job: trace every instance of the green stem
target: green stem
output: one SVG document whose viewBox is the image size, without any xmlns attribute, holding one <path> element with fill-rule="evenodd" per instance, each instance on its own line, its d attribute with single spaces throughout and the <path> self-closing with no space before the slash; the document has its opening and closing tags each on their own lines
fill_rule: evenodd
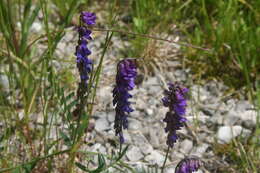
<svg viewBox="0 0 260 173">
<path fill-rule="evenodd" d="M 122 150 L 122 143 L 120 141 L 120 145 L 119 154 L 121 154 Z"/>
<path fill-rule="evenodd" d="M 90 102 L 94 103 L 94 101 L 96 94 L 97 87 L 99 83 L 100 74 L 102 69 L 102 67 L 104 56 L 106 52 L 108 47 L 113 35 L 113 31 L 110 35 L 109 32 L 107 32 L 105 44 L 105 46 L 103 50 L 99 64 L 97 68 L 96 72 L 93 77 L 93 81 L 95 82 L 94 93 L 93 91 L 92 101 Z M 92 107 L 91 105 L 89 113 L 92 114 Z"/>
<path fill-rule="evenodd" d="M 170 149 L 169 145 L 167 151 L 165 158 L 161 171 L 161 173 L 165 172 L 164 171 L 165 166 L 168 156 Z"/>
</svg>

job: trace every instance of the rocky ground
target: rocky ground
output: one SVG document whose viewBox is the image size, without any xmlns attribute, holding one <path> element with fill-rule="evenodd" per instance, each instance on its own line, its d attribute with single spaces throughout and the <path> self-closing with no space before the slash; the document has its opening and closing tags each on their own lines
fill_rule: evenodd
<svg viewBox="0 0 260 173">
<path fill-rule="evenodd" d="M 152 58 L 162 57 L 155 63 L 154 68 L 146 69 L 141 59 L 139 73 L 142 78 L 133 92 L 132 106 L 135 110 L 129 117 L 129 129 L 124 131 L 126 142 L 130 147 L 123 160 L 130 165 L 137 168 L 144 166 L 161 166 L 164 160 L 167 148 L 166 141 L 166 134 L 164 131 L 165 123 L 162 121 L 167 110 L 162 104 L 163 91 L 166 86 L 167 82 L 173 82 L 177 81 L 189 88 L 189 98 L 187 110 L 187 114 L 188 122 L 186 127 L 179 131 L 180 139 L 171 151 L 167 163 L 166 173 L 173 173 L 176 165 L 180 160 L 187 156 L 197 156 L 203 160 L 206 164 L 199 172 L 216 172 L 219 166 L 227 165 L 225 159 L 215 155 L 212 147 L 216 144 L 226 144 L 236 137 L 249 137 L 255 125 L 257 115 L 252 105 L 246 100 L 233 98 L 229 93 L 229 88 L 222 83 L 214 80 L 204 82 L 204 84 L 198 85 L 198 81 L 191 72 L 189 68 L 185 67 L 185 61 L 180 57 L 181 51 L 178 45 L 157 41 L 153 43 L 157 51 Z M 119 142 L 113 129 L 115 113 L 112 104 L 112 93 L 116 71 L 116 64 L 120 58 L 129 58 L 121 53 L 131 46 L 127 40 L 124 41 L 117 35 L 112 38 L 111 44 L 105 56 L 101 80 L 97 93 L 97 97 L 94 114 L 91 121 L 95 126 L 89 137 L 91 145 L 84 146 L 84 150 L 93 151 L 98 151 L 109 154 L 115 148 L 112 141 Z M 77 72 L 75 62 L 74 52 L 77 41 L 76 32 L 69 28 L 56 51 L 57 60 L 52 63 L 56 66 L 57 70 L 71 69 L 77 78 Z M 92 52 L 91 58 L 97 62 L 101 54 L 101 48 L 105 38 L 105 32 L 94 32 L 93 40 L 89 45 Z M 178 42 L 178 36 L 170 35 L 161 35 Z M 146 72 L 153 69 L 154 76 Z M 3 74 L 1 78 L 2 86 L 4 80 Z M 72 61 L 69 63 L 64 60 Z"/>
</svg>

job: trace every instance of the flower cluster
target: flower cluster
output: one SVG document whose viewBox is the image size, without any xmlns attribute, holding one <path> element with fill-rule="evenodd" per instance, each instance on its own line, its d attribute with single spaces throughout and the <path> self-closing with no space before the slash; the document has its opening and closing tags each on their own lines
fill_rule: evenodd
<svg viewBox="0 0 260 173">
<path fill-rule="evenodd" d="M 80 73 L 81 85 L 86 88 L 87 84 L 87 80 L 89 79 L 89 73 L 91 72 L 92 68 L 92 60 L 88 59 L 88 57 L 91 53 L 91 51 L 87 48 L 88 40 L 92 40 L 91 36 L 91 30 L 88 29 L 84 26 L 79 26 L 78 29 L 79 36 L 78 45 L 77 45 L 75 54 L 77 58 L 76 63 L 77 61 L 77 67 Z M 86 12 L 82 12 L 80 18 L 82 23 L 86 25 L 86 26 L 90 26 L 95 24 L 96 17 L 94 13 Z"/>
<path fill-rule="evenodd" d="M 165 96 L 162 100 L 164 106 L 169 108 L 169 110 L 166 114 L 166 116 L 163 121 L 167 123 L 165 130 L 168 134 L 167 140 L 167 144 L 169 147 L 173 147 L 174 143 L 177 141 L 178 137 L 176 131 L 180 129 L 180 128 L 184 126 L 184 122 L 188 121 L 187 120 L 184 116 L 186 111 L 186 107 L 187 105 L 185 95 L 188 91 L 188 89 L 186 88 L 182 88 L 179 84 L 175 83 L 177 84 L 168 83 L 169 89 L 164 91 Z"/>
<path fill-rule="evenodd" d="M 189 157 L 191 158 L 185 158 L 179 162 L 177 166 L 176 165 L 175 173 L 191 173 L 198 170 L 202 165 L 202 163 L 198 158 L 194 157 Z"/>
<path fill-rule="evenodd" d="M 135 85 L 134 81 L 136 77 L 137 73 L 136 59 L 124 59 L 118 63 L 117 70 L 116 81 L 116 85 L 114 89 L 113 90 L 113 97 L 114 97 L 113 101 L 113 105 L 117 107 L 115 109 L 116 113 L 114 127 L 116 134 L 116 136 L 119 135 L 120 141 L 120 143 L 124 143 L 124 139 L 122 129 L 126 129 L 128 127 L 128 123 L 127 118 L 129 113 L 133 111 L 134 110 L 130 107 L 130 103 L 128 99 L 132 97 L 132 95 L 128 92 L 133 89 Z"/>
<path fill-rule="evenodd" d="M 91 54 L 91 52 L 87 46 L 89 40 L 92 40 L 91 36 L 91 32 L 92 31 L 87 28 L 88 27 L 95 24 L 95 21 L 96 17 L 94 13 L 86 12 L 82 12 L 80 16 L 80 26 L 78 27 L 77 28 L 79 35 L 78 45 L 76 47 L 76 51 L 75 53 L 77 66 L 80 76 L 80 81 L 79 86 L 77 92 L 77 96 L 80 101 L 76 106 L 75 110 L 73 112 L 74 117 L 78 118 L 81 114 L 84 108 L 84 101 L 83 97 L 87 90 L 88 81 L 89 77 L 89 74 L 92 70 L 92 60 L 87 57 Z M 85 24 L 86 26 L 83 25 Z"/>
</svg>

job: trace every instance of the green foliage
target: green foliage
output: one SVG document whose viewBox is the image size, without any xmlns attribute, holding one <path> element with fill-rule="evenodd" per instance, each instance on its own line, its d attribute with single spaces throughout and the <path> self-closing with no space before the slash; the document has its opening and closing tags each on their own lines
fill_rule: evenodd
<svg viewBox="0 0 260 173">
<path fill-rule="evenodd" d="M 75 165 L 80 169 L 85 172 L 93 173 L 108 172 L 109 172 L 108 170 L 109 168 L 113 168 L 122 171 L 120 172 L 125 172 L 126 169 L 133 173 L 134 173 L 134 170 L 126 164 L 120 160 L 122 159 L 122 158 L 125 154 L 129 146 L 128 145 L 121 151 L 120 151 L 115 155 L 114 156 L 113 151 L 111 155 L 112 156 L 99 153 L 89 152 L 84 152 L 85 154 L 90 155 L 97 156 L 97 168 L 96 168 L 92 170 L 88 169 L 88 167 L 84 165 L 79 162 L 76 162 Z"/>
<path fill-rule="evenodd" d="M 139 0 L 135 1 L 132 1 L 132 12 L 134 28 L 138 33 L 147 33 L 149 30 L 150 29 L 162 22 L 162 23 L 166 20 L 165 15 L 168 11 L 169 8 L 171 4 L 172 3 L 167 0 L 148 0 L 150 1 L 144 0 Z"/>
<path fill-rule="evenodd" d="M 216 154 L 220 156 L 225 156 L 225 160 L 231 164 L 231 166 L 220 168 L 220 170 L 218 171 L 225 172 L 231 172 L 234 170 L 239 170 L 239 172 L 252 172 L 256 173 L 259 168 L 260 161 L 259 163 L 260 150 L 259 145 L 257 145 L 255 140 L 258 140 L 258 144 L 260 143 L 256 136 L 253 136 L 247 139 L 244 138 L 238 139 L 233 140 L 231 143 L 222 145 L 221 144 L 217 144 L 214 148 Z"/>
<path fill-rule="evenodd" d="M 64 0 L 66 1 L 58 0 L 52 0 L 53 4 L 55 4 L 55 5 L 58 9 L 58 13 L 61 13 L 58 15 L 65 16 L 70 7 L 70 4 L 74 1 L 72 0 Z"/>
<path fill-rule="evenodd" d="M 132 27 L 134 32 L 142 34 L 148 34 L 157 26 L 166 24 L 168 19 L 166 15 L 168 12 L 172 3 L 170 1 L 166 0 L 138 0 L 134 1 L 131 1 L 131 5 L 132 7 L 129 13 L 131 13 L 130 14 L 132 18 Z M 148 39 L 143 37 L 137 37 L 132 40 L 131 41 L 133 46 L 133 50 L 128 53 L 130 53 L 132 57 L 136 57 L 140 56 L 140 55 L 146 46 L 147 44 Z"/>
<path fill-rule="evenodd" d="M 259 1 L 249 1 L 251 2 L 233 0 L 225 1 L 191 1 L 183 6 L 180 4 L 175 4 L 179 6 L 178 15 L 173 12 L 173 16 L 178 20 L 186 20 L 187 24 L 183 26 L 183 30 L 187 35 L 190 42 L 196 45 L 203 45 L 210 48 L 213 48 L 215 54 L 205 54 L 204 52 L 188 49 L 187 52 L 187 57 L 192 60 L 201 62 L 205 70 L 203 73 L 205 77 L 212 76 L 221 78 L 228 84 L 236 88 L 238 88 L 246 85 L 250 91 L 252 88 L 251 83 L 255 80 L 260 66 L 260 60 L 257 52 L 260 42 L 258 35 L 260 31 L 260 23 L 259 19 L 260 13 L 260 5 Z M 198 66 L 193 69 L 199 70 L 201 66 Z"/>
<path fill-rule="evenodd" d="M 260 34 L 260 1 L 229 0 L 229 1 L 224 0 L 216 1 L 212 0 L 190 1 L 178 1 L 138 0 L 131 2 L 132 7 L 129 12 L 132 17 L 133 30 L 138 33 L 152 34 L 163 31 L 166 33 L 171 24 L 176 24 L 178 29 L 180 29 L 185 36 L 187 41 L 195 45 L 212 49 L 214 53 L 210 53 L 192 48 L 184 48 L 184 55 L 190 60 L 190 64 L 195 72 L 201 74 L 205 78 L 218 78 L 224 81 L 228 85 L 237 89 L 246 86 L 252 96 L 252 82 L 257 79 L 257 72 L 259 72 L 260 60 L 257 52 L 259 52 L 260 42 L 258 35 Z M 135 57 L 141 56 L 147 44 L 147 39 L 137 37 L 132 40 L 133 46 L 133 51 L 129 53 Z"/>
</svg>

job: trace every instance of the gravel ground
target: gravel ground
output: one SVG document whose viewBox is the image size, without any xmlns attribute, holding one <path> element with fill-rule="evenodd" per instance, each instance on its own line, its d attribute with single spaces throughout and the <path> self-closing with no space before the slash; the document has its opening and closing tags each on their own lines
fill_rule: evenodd
<svg viewBox="0 0 260 173">
<path fill-rule="evenodd" d="M 185 63 L 181 57 L 180 46 L 163 42 L 152 41 L 152 48 L 157 50 L 152 56 L 154 68 L 150 69 L 140 61 L 140 68 L 139 72 L 141 80 L 133 91 L 132 107 L 136 110 L 129 115 L 129 129 L 124 131 L 126 142 L 130 147 L 123 160 L 130 165 L 137 168 L 144 166 L 162 166 L 167 149 L 166 140 L 166 134 L 164 131 L 165 123 L 162 121 L 167 110 L 162 104 L 163 91 L 167 82 L 173 82 L 178 81 L 190 89 L 190 97 L 188 102 L 187 113 L 188 122 L 186 127 L 179 131 L 180 139 L 171 151 L 167 163 L 166 173 L 173 173 L 178 162 L 186 156 L 199 156 L 206 164 L 199 172 L 216 172 L 217 168 L 226 164 L 225 159 L 215 155 L 213 151 L 213 145 L 217 143 L 222 144 L 228 143 L 237 136 L 249 137 L 256 123 L 257 114 L 251 104 L 246 100 L 233 98 L 228 94 L 229 88 L 219 81 L 207 81 L 202 85 L 198 85 L 196 80 L 190 69 L 185 67 Z M 97 99 L 93 117 L 91 122 L 95 124 L 94 130 L 89 135 L 87 140 L 91 139 L 91 145 L 86 145 L 83 150 L 94 151 L 98 151 L 109 154 L 115 148 L 113 143 L 118 143 L 118 138 L 113 134 L 115 133 L 113 127 L 115 114 L 112 103 L 112 93 L 116 71 L 116 64 L 119 59 L 131 57 L 125 57 L 121 52 L 131 47 L 128 41 L 123 41 L 119 36 L 114 36 L 105 57 L 100 84 L 97 93 Z M 58 72 L 67 69 L 71 69 L 77 78 L 76 64 L 61 61 L 65 59 L 74 62 L 75 60 L 74 53 L 77 40 L 76 34 L 71 27 L 67 33 L 59 44 L 55 54 L 59 58 L 53 62 Z M 91 58 L 97 62 L 101 54 L 101 48 L 105 38 L 105 33 L 99 32 L 94 32 L 93 39 L 88 46 L 92 52 Z M 4 88 L 8 88 L 5 76 L 1 74 L 0 83 Z M 178 36 L 170 35 L 166 38 L 178 41 Z M 153 75 L 148 75 L 150 70 L 154 71 Z M 39 25 L 35 24 L 36 30 L 40 29 Z M 167 36 L 162 34 L 162 38 Z"/>
</svg>

